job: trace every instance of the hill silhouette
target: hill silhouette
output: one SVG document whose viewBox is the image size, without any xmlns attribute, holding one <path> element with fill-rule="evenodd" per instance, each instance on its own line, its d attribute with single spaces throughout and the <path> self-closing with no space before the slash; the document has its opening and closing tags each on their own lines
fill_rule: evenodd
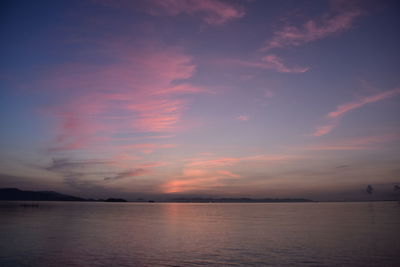
<svg viewBox="0 0 400 267">
<path fill-rule="evenodd" d="M 67 195 L 52 191 L 26 191 L 20 190 L 16 188 L 2 188 L 0 191 L 0 200 L 15 200 L 38 201 L 86 201 L 88 200 L 83 198 Z"/>
</svg>

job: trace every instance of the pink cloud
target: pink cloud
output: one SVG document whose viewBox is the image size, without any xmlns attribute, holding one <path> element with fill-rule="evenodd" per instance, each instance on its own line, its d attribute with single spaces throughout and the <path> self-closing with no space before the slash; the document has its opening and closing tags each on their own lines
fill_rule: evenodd
<svg viewBox="0 0 400 267">
<path fill-rule="evenodd" d="M 164 15 L 175 16 L 180 14 L 197 15 L 201 16 L 204 22 L 214 25 L 220 25 L 225 23 L 231 20 L 238 19 L 245 15 L 243 8 L 237 5 L 234 5 L 231 3 L 218 0 L 203 0 L 199 1 L 195 0 L 150 0 L 147 2 L 149 5 L 149 10 L 150 14 L 157 16 Z"/>
<path fill-rule="evenodd" d="M 240 157 L 225 157 L 210 159 L 194 159 L 188 160 L 190 161 L 184 165 L 187 167 L 208 168 L 212 168 L 229 166 L 233 166 L 240 162 L 245 162 L 249 163 L 254 162 L 259 162 L 263 163 L 285 161 L 299 159 L 305 156 L 292 155 L 280 154 L 274 155 L 262 154 L 250 156 Z"/>
<path fill-rule="evenodd" d="M 234 178 L 240 178 L 241 176 L 237 174 L 232 173 L 232 172 L 225 170 L 218 170 L 217 173 L 222 175 Z"/>
<path fill-rule="evenodd" d="M 95 135 L 97 132 L 101 132 L 106 127 L 95 120 L 90 118 L 100 112 L 104 107 L 102 103 L 102 96 L 99 94 L 94 94 L 90 97 L 81 97 L 77 99 L 74 99 L 57 108 L 52 108 L 44 110 L 45 114 L 55 117 L 58 121 L 55 131 L 57 135 L 56 142 L 49 150 L 54 151 L 84 149 L 90 144 L 108 139 L 107 137 Z"/>
<path fill-rule="evenodd" d="M 262 58 L 263 63 L 265 61 L 264 68 L 267 68 L 275 70 L 279 72 L 286 73 L 303 73 L 309 70 L 309 68 L 307 67 L 289 67 L 284 64 L 281 58 L 275 55 L 267 55 Z"/>
<path fill-rule="evenodd" d="M 202 93 L 209 92 L 207 89 L 199 87 L 196 87 L 192 85 L 183 83 L 183 84 L 174 85 L 170 87 L 156 91 L 155 94 L 187 94 Z"/>
<path fill-rule="evenodd" d="M 264 97 L 269 98 L 270 98 L 274 97 L 275 93 L 273 91 L 269 90 L 265 90 L 264 95 Z"/>
<path fill-rule="evenodd" d="M 129 149 L 135 149 L 152 148 L 150 149 L 159 148 L 172 148 L 178 146 L 175 144 L 163 144 L 145 143 L 138 143 L 140 144 L 136 144 L 124 146 L 122 147 Z"/>
<path fill-rule="evenodd" d="M 259 154 L 261 155 L 257 155 L 244 157 L 241 158 L 242 161 L 253 162 L 259 162 L 263 163 L 274 162 L 283 162 L 301 159 L 305 158 L 307 156 L 301 155 L 281 154 L 275 154 L 277 155 L 271 154 L 273 155 L 265 154 Z"/>
<path fill-rule="evenodd" d="M 307 43 L 325 38 L 334 34 L 338 34 L 351 28 L 354 20 L 364 14 L 362 10 L 353 7 L 353 8 L 347 10 L 342 8 L 324 14 L 318 18 L 309 20 L 301 26 L 286 26 L 282 29 L 274 33 L 272 37 L 261 50 L 267 51 L 274 48 L 278 48 L 294 46 L 299 46 Z"/>
<path fill-rule="evenodd" d="M 322 144 L 315 145 L 304 148 L 305 150 L 326 151 L 333 150 L 331 151 L 340 150 L 360 150 L 373 149 L 382 144 L 400 140 L 400 134 L 384 134 L 386 135 L 375 136 L 371 136 L 356 138 L 349 139 L 326 143 Z"/>
<path fill-rule="evenodd" d="M 164 144 L 144 143 L 139 143 L 137 144 L 133 144 L 118 146 L 118 148 L 124 151 L 132 151 L 130 150 L 136 151 L 140 151 L 145 154 L 149 154 L 154 152 L 157 149 L 164 149 L 173 148 L 177 146 L 176 144 Z"/>
<path fill-rule="evenodd" d="M 56 143 L 51 150 L 64 150 L 85 149 L 97 142 L 112 141 L 117 141 L 113 134 L 121 132 L 144 133 L 150 137 L 156 138 L 154 133 L 159 132 L 157 136 L 161 139 L 174 136 L 173 132 L 179 131 L 183 127 L 182 116 L 189 102 L 189 95 L 208 92 L 208 90 L 190 84 L 187 80 L 195 74 L 195 65 L 191 63 L 191 57 L 176 48 L 157 48 L 153 47 L 139 48 L 126 47 L 112 44 L 104 46 L 114 52 L 116 63 L 92 66 L 81 64 L 69 64 L 60 66 L 51 71 L 49 76 L 39 85 L 47 90 L 68 94 L 68 100 L 46 111 L 46 113 L 53 116 L 59 120 Z M 146 152 L 151 153 L 153 149 L 148 148 Z"/>
<path fill-rule="evenodd" d="M 283 73 L 303 73 L 308 71 L 310 69 L 307 67 L 302 67 L 296 66 L 290 67 L 284 64 L 283 60 L 279 57 L 271 54 L 272 55 L 267 55 L 263 57 L 262 57 L 260 61 L 256 61 L 236 60 L 225 60 L 225 62 L 229 64 L 233 64 L 246 67 L 257 68 L 272 70 Z"/>
<path fill-rule="evenodd" d="M 400 87 L 395 89 L 386 91 L 370 96 L 363 97 L 357 100 L 353 101 L 340 105 L 333 111 L 328 113 L 326 117 L 328 121 L 327 123 L 316 127 L 316 128 L 312 135 L 315 136 L 321 136 L 325 135 L 329 133 L 338 125 L 340 118 L 344 116 L 344 115 L 352 110 L 360 108 L 368 104 L 394 97 L 400 94 Z"/>
<path fill-rule="evenodd" d="M 185 106 L 185 100 L 168 98 L 162 99 L 152 98 L 154 99 L 149 99 L 140 103 L 133 103 L 126 106 L 127 109 L 135 112 L 136 114 L 135 118 L 133 121 L 132 126 L 136 131 L 149 132 L 163 132 L 170 131 L 174 130 L 177 124 L 180 120 Z"/>
<path fill-rule="evenodd" d="M 241 115 L 235 118 L 238 120 L 243 121 L 248 121 L 250 119 L 249 116 L 243 115 Z"/>
<path fill-rule="evenodd" d="M 327 117 L 332 119 L 340 117 L 344 115 L 351 110 L 359 108 L 367 104 L 376 102 L 385 99 L 393 97 L 399 94 L 400 94 L 400 88 L 396 88 L 396 89 L 386 91 L 370 96 L 364 97 L 360 99 L 353 101 L 340 105 L 333 111 L 329 113 L 328 113 Z"/>
<path fill-rule="evenodd" d="M 169 135 L 147 135 L 136 137 L 113 137 L 112 140 L 119 141 L 131 141 L 147 139 L 167 139 L 175 137 L 177 135 L 171 134 Z"/>
<path fill-rule="evenodd" d="M 186 166 L 191 167 L 195 167 L 210 168 L 224 166 L 231 166 L 240 161 L 240 158 L 226 158 L 222 157 L 224 158 L 219 158 L 207 160 L 195 160 L 187 164 L 186 165 Z"/>
<path fill-rule="evenodd" d="M 332 121 L 327 124 L 318 126 L 315 129 L 315 130 L 312 135 L 315 136 L 322 136 L 327 134 L 331 132 L 336 126 L 338 122 L 335 120 L 336 121 Z"/>
<path fill-rule="evenodd" d="M 164 166 L 169 164 L 169 162 L 163 161 L 156 161 L 154 162 L 144 162 L 139 165 L 142 168 L 151 168 Z"/>
</svg>

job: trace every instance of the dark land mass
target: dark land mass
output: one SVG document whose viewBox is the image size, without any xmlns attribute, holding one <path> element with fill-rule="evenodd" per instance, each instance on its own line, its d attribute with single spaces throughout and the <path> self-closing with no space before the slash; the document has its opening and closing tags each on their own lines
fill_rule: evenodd
<svg viewBox="0 0 400 267">
<path fill-rule="evenodd" d="M 118 198 L 109 198 L 104 201 L 106 202 L 127 202 L 127 200 Z"/>
<path fill-rule="evenodd" d="M 97 202 L 129 202 L 126 200 L 121 198 L 117 198 L 99 199 L 98 200 L 92 199 L 87 199 L 79 197 L 63 194 L 57 192 L 51 191 L 26 191 L 20 190 L 16 188 L 2 188 L 0 191 L 0 200 L 7 201 L 74 201 Z M 242 198 L 203 198 L 199 197 L 193 198 L 185 198 L 176 198 L 168 200 L 161 202 L 193 203 L 272 203 L 295 202 L 314 202 L 308 199 L 290 198 L 278 199 L 266 198 L 262 199 Z M 152 200 L 138 199 L 135 201 L 129 201 L 132 202 L 148 202 L 152 203 L 156 201 Z"/>
<path fill-rule="evenodd" d="M 290 198 L 278 199 L 266 198 L 262 199 L 242 198 L 174 198 L 176 199 L 171 199 L 171 202 L 193 203 L 247 203 L 274 203 L 295 202 L 313 202 L 312 200 L 306 199 Z"/>
<path fill-rule="evenodd" d="M 2 188 L 0 191 L 0 200 L 7 201 L 69 201 L 102 202 L 127 202 L 125 199 L 111 198 L 104 200 L 87 199 L 79 197 L 63 194 L 57 192 L 51 191 L 25 191 L 14 188 Z"/>
<path fill-rule="evenodd" d="M 40 201 L 87 201 L 86 199 L 78 197 L 63 194 L 51 191 L 25 191 L 14 188 L 4 188 L 0 190 L 0 200 L 5 200 Z"/>
</svg>

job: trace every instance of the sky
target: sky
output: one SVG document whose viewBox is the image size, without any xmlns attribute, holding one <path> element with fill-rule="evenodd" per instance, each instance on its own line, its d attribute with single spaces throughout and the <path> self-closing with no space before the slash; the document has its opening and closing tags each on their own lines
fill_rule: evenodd
<svg viewBox="0 0 400 267">
<path fill-rule="evenodd" d="M 310 198 L 317 200 L 353 200 L 386 198 L 392 196 L 394 186 L 400 184 L 400 64 L 399 5 L 397 1 L 223 0 L 139 0 L 24 1 L 1 1 L 0 32 L 2 38 L 0 49 L 0 187 L 15 187 L 27 190 L 52 190 L 84 197 L 99 198 L 111 197 L 167 199 L 177 197 L 194 197 Z M 366 192 L 366 185 L 373 185 L 373 195 Z"/>
</svg>

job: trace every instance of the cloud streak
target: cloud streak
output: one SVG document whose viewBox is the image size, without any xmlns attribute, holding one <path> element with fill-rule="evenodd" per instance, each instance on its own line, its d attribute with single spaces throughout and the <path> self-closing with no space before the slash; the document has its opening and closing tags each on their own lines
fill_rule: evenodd
<svg viewBox="0 0 400 267">
<path fill-rule="evenodd" d="M 185 163 L 182 171 L 182 175 L 174 177 L 173 179 L 161 185 L 161 191 L 165 193 L 202 192 L 211 191 L 216 188 L 227 188 L 231 183 L 243 178 L 242 176 L 227 169 L 235 166 L 240 163 L 246 163 L 247 165 L 254 164 L 282 163 L 304 158 L 304 156 L 290 155 L 273 155 L 261 154 L 257 155 L 242 157 L 224 157 L 208 159 L 192 159 Z"/>
<path fill-rule="evenodd" d="M 307 67 L 293 66 L 289 66 L 284 63 L 283 59 L 278 56 L 273 54 L 270 54 L 263 57 L 258 61 L 238 60 L 225 60 L 227 64 L 231 65 L 232 64 L 239 66 L 247 67 L 251 68 L 255 68 L 271 70 L 282 73 L 303 73 L 308 71 L 310 69 Z"/>
<path fill-rule="evenodd" d="M 270 54 L 272 55 L 267 55 L 261 59 L 264 63 L 262 66 L 265 68 L 267 68 L 275 70 L 279 72 L 286 73 L 303 73 L 309 70 L 309 68 L 307 67 L 289 67 L 284 64 L 282 59 L 280 57 Z"/>
<path fill-rule="evenodd" d="M 249 116 L 245 115 L 238 115 L 240 116 L 236 117 L 237 120 L 244 121 L 248 121 L 250 119 Z"/>
<path fill-rule="evenodd" d="M 382 144 L 396 141 L 400 140 L 400 134 L 384 134 L 386 135 L 373 136 L 369 136 L 349 139 L 332 142 L 315 145 L 310 146 L 303 148 L 304 150 L 317 151 L 345 151 L 360 150 L 364 150 L 373 149 Z"/>
<path fill-rule="evenodd" d="M 158 16 L 176 16 L 182 14 L 193 15 L 200 16 L 205 23 L 212 25 L 219 25 L 227 23 L 229 21 L 241 18 L 245 15 L 244 9 L 240 6 L 234 5 L 231 3 L 218 0 L 203 0 L 199 1 L 195 0 L 150 0 L 147 2 L 148 6 L 148 11 L 151 15 Z"/>
<path fill-rule="evenodd" d="M 185 54 L 177 48 L 157 48 L 153 47 L 143 48 L 137 47 L 129 48 L 117 46 L 118 50 L 114 46 L 103 44 L 115 52 L 114 56 L 117 63 L 92 66 L 83 64 L 63 65 L 55 69 L 50 77 L 45 81 L 44 87 L 61 93 L 70 95 L 65 102 L 46 110 L 47 114 L 56 118 L 59 123 L 55 131 L 58 135 L 50 150 L 55 151 L 86 149 L 94 145 L 115 140 L 112 134 L 120 132 L 142 133 L 150 137 L 157 133 L 161 136 L 171 136 L 182 128 L 182 116 L 188 105 L 189 100 L 188 95 L 204 93 L 210 93 L 206 89 L 195 86 L 186 81 L 194 75 L 196 67 L 191 61 L 191 57 Z M 63 82 L 68 79 L 68 83 Z"/>
<path fill-rule="evenodd" d="M 261 50 L 266 51 L 276 48 L 290 47 L 299 46 L 311 42 L 325 38 L 329 36 L 343 32 L 351 28 L 355 20 L 365 13 L 361 9 L 353 8 L 346 10 L 342 8 L 324 14 L 318 18 L 309 20 L 300 26 L 295 26 L 289 25 L 282 28 L 281 30 L 274 32 L 272 37 Z"/>
<path fill-rule="evenodd" d="M 390 90 L 386 91 L 370 96 L 363 97 L 357 100 L 348 102 L 338 106 L 334 111 L 327 113 L 326 118 L 327 122 L 323 125 L 317 126 L 312 134 L 314 136 L 322 136 L 328 134 L 338 125 L 341 118 L 349 112 L 355 109 L 357 109 L 369 104 L 394 97 L 400 94 L 400 88 Z"/>
<path fill-rule="evenodd" d="M 125 178 L 140 176 L 150 173 L 150 170 L 142 168 L 137 168 L 137 169 L 125 171 L 121 172 L 116 175 L 112 177 L 105 177 L 104 180 L 106 181 L 113 180 L 117 180 Z"/>
</svg>

